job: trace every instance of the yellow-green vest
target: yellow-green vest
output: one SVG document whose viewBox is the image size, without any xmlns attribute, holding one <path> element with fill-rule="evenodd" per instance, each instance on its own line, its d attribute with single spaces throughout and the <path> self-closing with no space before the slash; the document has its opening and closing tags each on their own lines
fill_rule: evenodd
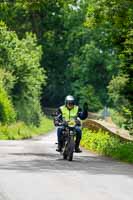
<svg viewBox="0 0 133 200">
<path fill-rule="evenodd" d="M 67 121 L 74 119 L 76 117 L 77 117 L 79 107 L 77 106 L 75 106 L 70 110 L 64 105 L 60 107 L 62 114 L 63 119 Z"/>
</svg>

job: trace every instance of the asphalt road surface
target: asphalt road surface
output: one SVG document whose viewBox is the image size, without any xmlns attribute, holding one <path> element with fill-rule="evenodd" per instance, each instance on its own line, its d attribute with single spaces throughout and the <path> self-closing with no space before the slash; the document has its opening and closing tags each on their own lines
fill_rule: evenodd
<svg viewBox="0 0 133 200">
<path fill-rule="evenodd" d="M 56 147 L 56 133 L 54 132 L 47 135 L 38 137 L 31 140 L 11 141 L 0 141 L 0 200 L 133 200 L 133 165 L 126 164 L 107 158 L 99 156 L 83 149 L 83 153 L 78 154 L 74 154 L 74 160 L 71 162 L 63 160 L 59 153 L 55 151 Z"/>
</svg>

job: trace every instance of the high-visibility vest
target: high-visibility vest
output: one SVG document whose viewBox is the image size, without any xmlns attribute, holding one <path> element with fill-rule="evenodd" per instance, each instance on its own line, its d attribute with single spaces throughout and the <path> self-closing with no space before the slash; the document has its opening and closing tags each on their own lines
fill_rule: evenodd
<svg viewBox="0 0 133 200">
<path fill-rule="evenodd" d="M 61 109 L 63 119 L 67 121 L 71 120 L 77 117 L 78 113 L 78 111 L 79 107 L 74 105 L 74 107 L 70 110 L 64 105 L 60 107 L 60 111 Z"/>
</svg>

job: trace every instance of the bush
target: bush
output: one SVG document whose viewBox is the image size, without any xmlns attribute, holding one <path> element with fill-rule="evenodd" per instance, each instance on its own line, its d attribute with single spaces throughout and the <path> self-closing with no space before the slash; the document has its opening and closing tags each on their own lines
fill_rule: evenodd
<svg viewBox="0 0 133 200">
<path fill-rule="evenodd" d="M 18 110 L 17 115 L 18 119 L 20 119 L 26 123 L 27 124 L 33 124 L 37 126 L 39 126 L 41 121 L 42 114 L 40 105 L 38 101 L 38 100 L 33 99 L 26 101 L 28 100 L 20 99 L 21 100 L 16 103 L 17 112 Z"/>
<path fill-rule="evenodd" d="M 37 127 L 33 125 L 26 126 L 28 125 L 21 121 L 14 123 L 10 124 L 12 125 L 6 125 L 8 124 L 4 125 L 0 124 L 0 139 L 10 139 L 8 140 L 23 139 L 30 138 L 35 135 L 38 135 L 46 133 L 54 128 L 53 121 L 45 117 L 42 117 L 40 122 L 40 126 L 38 127 Z"/>
<path fill-rule="evenodd" d="M 2 80 L 3 84 L 5 87 L 7 92 L 11 94 L 13 104 L 15 108 L 17 115 L 17 119 L 24 121 L 28 123 L 33 123 L 37 126 L 40 122 L 41 116 L 40 100 L 41 96 L 42 86 L 46 85 L 46 76 L 45 71 L 40 65 L 41 58 L 42 54 L 42 48 L 38 45 L 36 36 L 31 33 L 26 33 L 25 38 L 19 39 L 17 35 L 14 31 L 9 31 L 6 26 L 2 23 L 0 23 L 0 73 L 2 70 L 2 78 L 0 78 L 0 82 Z"/>
<path fill-rule="evenodd" d="M 129 142 L 125 141 L 121 142 L 121 141 L 117 136 L 109 135 L 109 133 L 100 131 L 98 132 L 93 132 L 87 129 L 84 129 L 83 131 L 83 135 L 81 143 L 81 145 L 88 149 L 92 150 L 104 155 L 110 156 L 114 158 L 116 158 L 120 160 L 125 161 L 132 163 L 133 163 L 133 142 Z"/>
<path fill-rule="evenodd" d="M 0 122 L 5 123 L 10 123 L 14 121 L 15 121 L 16 115 L 14 108 L 10 99 L 7 94 L 7 93 L 1 83 L 0 86 Z"/>
<path fill-rule="evenodd" d="M 99 113 L 99 117 L 105 118 L 104 117 L 105 114 L 106 114 L 106 115 L 111 117 L 112 121 L 118 126 L 120 127 L 124 127 L 125 122 L 126 120 L 121 113 L 115 110 L 116 109 L 109 108 L 108 109 L 107 113 L 105 113 L 104 114 L 104 110 L 100 110 Z"/>
<path fill-rule="evenodd" d="M 109 109 L 110 114 L 112 119 L 114 123 L 120 127 L 124 127 L 125 121 L 125 119 L 121 113 L 113 109 Z"/>
</svg>

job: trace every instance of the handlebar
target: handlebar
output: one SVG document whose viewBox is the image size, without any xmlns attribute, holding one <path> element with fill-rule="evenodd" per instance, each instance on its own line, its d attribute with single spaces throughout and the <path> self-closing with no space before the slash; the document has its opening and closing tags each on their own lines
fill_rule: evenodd
<svg viewBox="0 0 133 200">
<path fill-rule="evenodd" d="M 58 126 L 71 127 L 75 127 L 76 125 L 79 126 L 81 125 L 81 122 L 79 120 L 75 120 L 73 121 L 66 121 L 58 122 Z"/>
</svg>

